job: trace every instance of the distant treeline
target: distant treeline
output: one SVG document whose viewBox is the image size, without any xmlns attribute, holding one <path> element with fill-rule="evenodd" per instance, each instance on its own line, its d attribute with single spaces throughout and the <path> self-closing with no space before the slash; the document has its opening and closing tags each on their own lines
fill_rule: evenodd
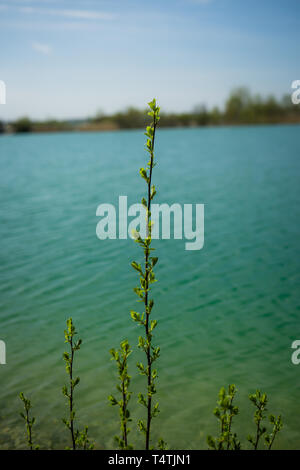
<svg viewBox="0 0 300 470">
<path fill-rule="evenodd" d="M 245 88 L 238 88 L 231 93 L 225 104 L 224 109 L 216 107 L 209 110 L 203 105 L 196 106 L 191 112 L 177 113 L 161 113 L 160 127 L 186 127 L 253 124 L 298 123 L 300 123 L 300 105 L 292 104 L 290 95 L 284 96 L 280 101 L 271 96 L 263 99 L 260 95 L 253 95 Z M 0 121 L 0 132 L 41 132 L 109 130 L 144 128 L 148 122 L 147 111 L 131 107 L 123 111 L 108 115 L 99 113 L 94 117 L 83 120 L 64 121 L 52 120 L 40 122 L 30 120 L 27 116 L 6 124 Z"/>
</svg>

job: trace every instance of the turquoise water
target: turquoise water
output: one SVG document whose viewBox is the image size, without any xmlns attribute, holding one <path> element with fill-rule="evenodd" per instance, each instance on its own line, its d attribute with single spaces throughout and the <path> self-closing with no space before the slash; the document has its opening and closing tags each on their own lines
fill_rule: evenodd
<svg viewBox="0 0 300 470">
<path fill-rule="evenodd" d="M 161 347 L 159 393 L 162 412 L 153 427 L 153 438 L 163 436 L 171 448 L 206 448 L 205 438 L 208 433 L 216 433 L 216 420 L 212 414 L 219 387 L 234 382 L 239 390 L 238 403 L 242 409 L 234 427 L 244 442 L 246 434 L 255 430 L 251 421 L 252 407 L 246 395 L 259 387 L 270 395 L 270 411 L 283 414 L 285 425 L 276 448 L 299 448 L 300 432 L 300 368 L 291 363 L 291 342 L 300 338 L 300 265 L 300 201 L 299 188 L 300 166 L 300 126 L 259 127 L 159 130 L 157 138 L 157 165 L 154 171 L 154 182 L 158 189 L 156 202 L 205 203 L 205 245 L 202 251 L 184 251 L 184 240 L 155 241 L 159 261 L 156 271 L 159 282 L 154 285 L 155 308 L 152 315 L 159 320 L 155 340 Z M 96 207 L 105 201 L 117 205 L 119 195 L 128 195 L 129 203 L 139 202 L 145 187 L 138 175 L 138 169 L 145 161 L 143 130 L 126 132 L 5 136 L 0 138 L 0 258 L 0 337 L 7 345 L 7 366 L 0 366 L 0 445 L 3 449 L 24 447 L 23 424 L 18 414 L 21 408 L 18 392 L 23 391 L 31 397 L 37 419 L 37 430 L 42 446 L 64 448 L 69 438 L 60 421 L 67 411 L 61 391 L 66 378 L 61 354 L 64 349 L 63 331 L 66 318 L 72 315 L 83 341 L 76 366 L 81 379 L 76 398 L 80 423 L 87 424 L 98 448 L 113 448 L 113 435 L 118 432 L 117 410 L 107 405 L 107 396 L 114 390 L 116 375 L 108 351 L 126 337 L 136 346 L 139 330 L 129 318 L 130 309 L 139 307 L 132 289 L 136 284 L 136 274 L 129 266 L 131 259 L 141 260 L 139 247 L 130 240 L 99 240 L 96 236 Z M 134 392 L 142 390 L 144 379 L 136 374 L 135 365 L 140 353 L 135 353 L 131 365 Z M 135 420 L 144 412 L 133 396 L 132 411 Z M 133 422 L 131 439 L 141 442 Z"/>
</svg>

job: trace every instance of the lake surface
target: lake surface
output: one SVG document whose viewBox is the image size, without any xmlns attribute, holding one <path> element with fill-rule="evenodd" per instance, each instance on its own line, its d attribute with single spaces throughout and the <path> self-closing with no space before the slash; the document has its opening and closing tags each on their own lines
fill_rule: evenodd
<svg viewBox="0 0 300 470">
<path fill-rule="evenodd" d="M 185 240 L 159 240 L 154 242 L 159 260 L 155 271 L 159 280 L 152 289 L 155 302 L 153 317 L 159 321 L 154 340 L 161 348 L 158 388 L 161 414 L 153 423 L 153 438 L 163 437 L 173 449 L 206 449 L 206 435 L 217 433 L 217 423 L 213 413 L 219 388 L 233 382 L 239 389 L 237 401 L 241 411 L 234 426 L 242 441 L 255 429 L 252 420 L 253 408 L 246 395 L 259 387 L 269 395 L 271 412 L 283 415 L 284 428 L 275 447 L 297 449 L 300 441 L 300 367 L 291 363 L 291 343 L 300 337 L 300 193 L 300 126 L 254 127 L 159 130 L 157 136 L 157 165 L 154 170 L 153 181 L 158 188 L 156 203 L 205 203 L 205 245 L 201 251 L 185 251 Z M 135 350 L 130 365 L 134 395 L 130 401 L 133 418 L 131 438 L 141 446 L 141 439 L 136 429 L 136 419 L 143 415 L 144 409 L 136 403 L 136 393 L 144 390 L 144 377 L 138 376 L 135 364 L 141 356 L 136 347 L 138 335 L 142 333 L 130 318 L 130 310 L 140 307 L 132 290 L 137 284 L 137 275 L 129 265 L 132 260 L 142 261 L 141 249 L 131 240 L 99 240 L 96 236 L 96 208 L 101 203 L 118 204 L 118 195 L 127 195 L 129 204 L 140 201 L 146 187 L 137 170 L 146 163 L 143 130 L 106 133 L 77 133 L 5 136 L 0 137 L 0 337 L 7 345 L 7 366 L 0 365 L 0 448 L 24 448 L 23 422 L 19 415 L 22 405 L 17 395 L 22 391 L 31 398 L 37 422 L 36 433 L 42 447 L 64 448 L 68 443 L 68 435 L 60 421 L 67 411 L 61 389 L 66 380 L 63 358 L 65 320 L 72 316 L 83 342 L 75 364 L 82 381 L 77 389 L 76 402 L 80 424 L 87 424 L 98 448 L 114 448 L 113 436 L 118 432 L 118 411 L 107 404 L 107 396 L 114 391 L 116 380 L 115 366 L 110 360 L 109 350 L 127 336 Z"/>
</svg>

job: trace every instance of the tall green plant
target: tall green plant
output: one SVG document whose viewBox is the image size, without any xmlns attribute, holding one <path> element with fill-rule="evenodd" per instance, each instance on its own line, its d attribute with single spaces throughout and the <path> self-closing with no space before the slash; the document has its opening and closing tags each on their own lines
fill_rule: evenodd
<svg viewBox="0 0 300 470">
<path fill-rule="evenodd" d="M 117 400 L 113 395 L 108 396 L 111 405 L 119 405 L 121 437 L 115 435 L 115 440 L 116 440 L 120 449 L 125 450 L 129 450 L 134 448 L 128 443 L 128 435 L 130 431 L 128 424 L 131 420 L 128 405 L 131 396 L 131 392 L 129 391 L 130 379 L 131 378 L 128 373 L 128 358 L 132 351 L 127 340 L 125 340 L 120 343 L 120 350 L 111 349 L 110 352 L 113 360 L 115 360 L 117 365 L 120 383 L 116 386 L 121 395 L 121 399 Z"/>
<path fill-rule="evenodd" d="M 159 413 L 159 403 L 153 403 L 153 397 L 156 392 L 156 385 L 157 371 L 153 366 L 160 353 L 160 348 L 153 345 L 153 332 L 157 325 L 157 320 L 150 320 L 150 316 L 154 305 L 154 301 L 150 296 L 151 285 L 156 281 L 154 273 L 154 267 L 158 261 L 158 257 L 150 257 L 151 253 L 155 249 L 151 246 L 152 238 L 151 203 L 156 193 L 155 187 L 152 183 L 152 173 L 155 165 L 154 158 L 154 150 L 156 130 L 160 118 L 159 115 L 160 108 L 156 105 L 156 101 L 154 98 L 149 104 L 150 110 L 148 114 L 152 119 L 151 125 L 147 126 L 145 134 L 147 138 L 146 145 L 146 149 L 149 155 L 149 159 L 146 168 L 140 168 L 140 175 L 146 183 L 147 187 L 147 200 L 143 197 L 141 202 L 146 211 L 146 232 L 144 240 L 139 232 L 135 232 L 134 236 L 135 240 L 141 247 L 144 253 L 144 266 L 134 261 L 130 264 L 138 272 L 139 276 L 140 285 L 133 289 L 139 298 L 139 301 L 144 304 L 144 313 L 139 313 L 135 311 L 131 311 L 131 318 L 138 324 L 144 328 L 144 336 L 139 336 L 138 347 L 145 353 L 146 359 L 145 365 L 141 361 L 137 366 L 140 373 L 146 377 L 147 389 L 147 394 L 139 393 L 138 397 L 139 403 L 143 405 L 146 409 L 146 420 L 140 420 L 138 424 L 141 431 L 145 436 L 145 447 L 146 451 L 150 448 L 151 428 L 152 419 Z"/>
<path fill-rule="evenodd" d="M 24 409 L 25 413 L 21 412 L 20 414 L 23 419 L 24 419 L 25 423 L 26 432 L 27 440 L 27 444 L 30 450 L 38 450 L 39 446 L 38 445 L 34 445 L 33 440 L 33 426 L 35 422 L 35 417 L 30 418 L 30 409 L 32 408 L 31 401 L 27 398 L 26 398 L 22 392 L 21 392 L 19 396 L 24 405 Z"/>
<path fill-rule="evenodd" d="M 80 377 L 73 378 L 74 356 L 75 352 L 79 350 L 82 343 L 82 339 L 74 340 L 77 333 L 71 317 L 67 321 L 67 327 L 64 331 L 65 339 L 65 343 L 68 343 L 71 351 L 63 353 L 63 358 L 65 362 L 67 372 L 69 379 L 69 387 L 64 384 L 62 391 L 67 400 L 69 411 L 69 419 L 62 418 L 65 425 L 70 432 L 71 436 L 72 449 L 75 450 L 79 448 L 86 450 L 91 450 L 94 446 L 90 442 L 88 438 L 88 428 L 86 425 L 83 431 L 75 430 L 75 418 L 74 395 L 75 387 L 80 383 Z"/>
</svg>

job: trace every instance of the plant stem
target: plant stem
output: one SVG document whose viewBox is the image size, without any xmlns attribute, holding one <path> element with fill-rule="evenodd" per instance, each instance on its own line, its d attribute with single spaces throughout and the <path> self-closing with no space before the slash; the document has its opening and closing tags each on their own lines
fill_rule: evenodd
<svg viewBox="0 0 300 470">
<path fill-rule="evenodd" d="M 67 328 L 64 332 L 65 338 L 65 343 L 68 343 L 70 347 L 70 352 L 64 352 L 63 356 L 66 366 L 66 371 L 69 377 L 69 391 L 65 385 L 62 390 L 64 396 L 68 399 L 69 413 L 69 421 L 63 418 L 63 421 L 71 433 L 72 449 L 76 450 L 77 446 L 77 442 L 80 437 L 79 431 L 74 429 L 75 412 L 74 401 L 74 391 L 75 387 L 79 384 L 80 379 L 79 377 L 73 378 L 73 371 L 74 357 L 75 351 L 79 350 L 82 342 L 81 339 L 74 342 L 74 338 L 77 333 L 75 327 L 73 323 L 72 318 L 67 319 Z"/>
<path fill-rule="evenodd" d="M 143 350 L 146 356 L 146 364 L 139 363 L 137 366 L 141 374 L 147 376 L 147 399 L 141 392 L 139 395 L 139 401 L 147 410 L 146 421 L 140 420 L 139 425 L 140 430 L 145 434 L 145 449 L 149 450 L 150 446 L 151 430 L 151 426 L 152 418 L 156 416 L 159 412 L 158 403 L 153 404 L 152 396 L 156 393 L 155 384 L 155 380 L 157 376 L 157 371 L 153 367 L 154 361 L 159 357 L 160 347 L 154 347 L 152 343 L 152 333 L 157 324 L 157 320 L 150 320 L 150 316 L 154 303 L 153 299 L 149 299 L 150 285 L 156 281 L 153 269 L 159 259 L 156 257 L 150 257 L 150 253 L 154 250 L 151 246 L 152 239 L 151 202 L 156 193 L 154 185 L 151 186 L 154 163 L 154 152 L 155 136 L 157 124 L 160 118 L 159 115 L 160 108 L 156 105 L 156 101 L 154 98 L 149 104 L 151 111 L 147 114 L 152 116 L 152 123 L 146 129 L 145 135 L 147 136 L 146 149 L 150 156 L 148 163 L 146 168 L 140 168 L 140 176 L 147 182 L 147 194 L 148 200 L 142 197 L 142 204 L 146 211 L 146 227 L 145 240 L 141 236 L 135 229 L 134 234 L 135 241 L 140 244 L 144 252 L 144 270 L 141 265 L 134 261 L 131 264 L 134 269 L 139 272 L 140 278 L 140 286 L 133 289 L 144 306 L 145 311 L 141 314 L 131 310 L 131 316 L 133 320 L 144 327 L 145 337 L 139 337 L 138 347 Z M 166 446 L 162 439 L 160 441 L 161 445 Z"/>
<path fill-rule="evenodd" d="M 112 394 L 108 398 L 111 405 L 118 405 L 119 407 L 120 421 L 121 437 L 115 436 L 115 440 L 117 441 L 118 445 L 121 450 L 128 450 L 132 449 L 132 446 L 128 444 L 128 435 L 130 431 L 128 424 L 131 420 L 128 408 L 128 404 L 132 393 L 129 391 L 130 381 L 130 377 L 128 373 L 128 358 L 132 351 L 127 339 L 120 343 L 120 350 L 111 349 L 110 352 L 112 359 L 116 361 L 119 374 L 120 385 L 117 385 L 117 389 L 121 394 L 121 400 L 118 401 Z"/>
<path fill-rule="evenodd" d="M 26 418 L 28 434 L 28 444 L 31 450 L 33 450 L 32 435 L 32 430 L 31 426 L 28 426 L 29 418 L 29 413 L 27 409 L 26 412 Z"/>
<path fill-rule="evenodd" d="M 73 344 L 73 340 L 72 336 L 70 341 L 71 353 L 70 374 L 70 429 L 71 433 L 72 443 L 73 450 L 76 450 L 76 444 L 74 432 L 74 425 L 73 406 L 74 406 L 73 399 L 73 393 L 74 389 L 73 382 L 73 367 L 74 353 Z"/>
<path fill-rule="evenodd" d="M 150 389 L 152 382 L 152 375 L 151 367 L 152 363 L 151 358 L 151 336 L 149 336 L 149 320 L 148 299 L 149 277 L 149 263 L 150 243 L 146 250 L 145 259 L 146 276 L 145 293 L 145 308 L 146 318 L 145 324 L 146 338 L 149 339 L 147 346 L 147 355 L 148 377 L 147 384 L 148 382 L 148 390 Z M 154 113 L 153 122 L 153 132 L 150 159 L 150 165 L 148 185 L 148 190 L 147 213 L 146 222 L 147 238 L 149 235 L 149 224 L 151 224 L 151 185 L 152 179 L 153 161 L 154 151 L 155 135 L 157 123 Z M 148 392 L 147 413 L 146 443 L 146 450 L 149 450 L 150 439 L 151 415 L 152 401 L 152 397 Z"/>
<path fill-rule="evenodd" d="M 123 381 L 122 383 L 122 397 L 123 403 L 122 407 L 123 411 L 123 416 L 126 416 L 126 398 L 125 385 Z M 127 425 L 126 418 L 123 423 L 123 438 L 126 449 L 128 445 L 127 438 Z"/>
<path fill-rule="evenodd" d="M 254 446 L 254 450 L 258 450 L 257 449 L 261 435 L 262 435 L 262 430 L 261 432 L 260 424 L 263 418 L 261 412 L 262 414 L 263 408 L 264 410 L 264 405 L 259 404 L 261 405 L 258 406 L 259 416 L 257 420 L 257 425 L 256 438 Z"/>
<path fill-rule="evenodd" d="M 26 398 L 22 392 L 21 392 L 19 396 L 22 401 L 24 405 L 25 415 L 22 411 L 20 414 L 23 419 L 24 419 L 25 423 L 26 430 L 27 436 L 27 443 L 30 450 L 38 450 L 40 446 L 34 446 L 33 442 L 32 431 L 33 426 L 35 422 L 35 418 L 30 418 L 30 410 L 32 406 L 30 400 Z"/>
<path fill-rule="evenodd" d="M 30 424 L 29 426 L 29 411 L 30 410 L 26 409 L 26 426 L 28 434 L 28 445 L 31 451 L 32 449 L 33 451 L 32 434 L 32 428 Z"/>
<path fill-rule="evenodd" d="M 234 395 L 231 396 L 229 407 L 230 413 L 230 415 L 228 425 L 228 432 L 227 445 L 227 449 L 225 450 L 229 450 L 231 442 L 230 438 L 231 434 L 231 430 L 233 417 L 234 416 L 231 412 L 233 400 L 234 399 Z"/>
</svg>

